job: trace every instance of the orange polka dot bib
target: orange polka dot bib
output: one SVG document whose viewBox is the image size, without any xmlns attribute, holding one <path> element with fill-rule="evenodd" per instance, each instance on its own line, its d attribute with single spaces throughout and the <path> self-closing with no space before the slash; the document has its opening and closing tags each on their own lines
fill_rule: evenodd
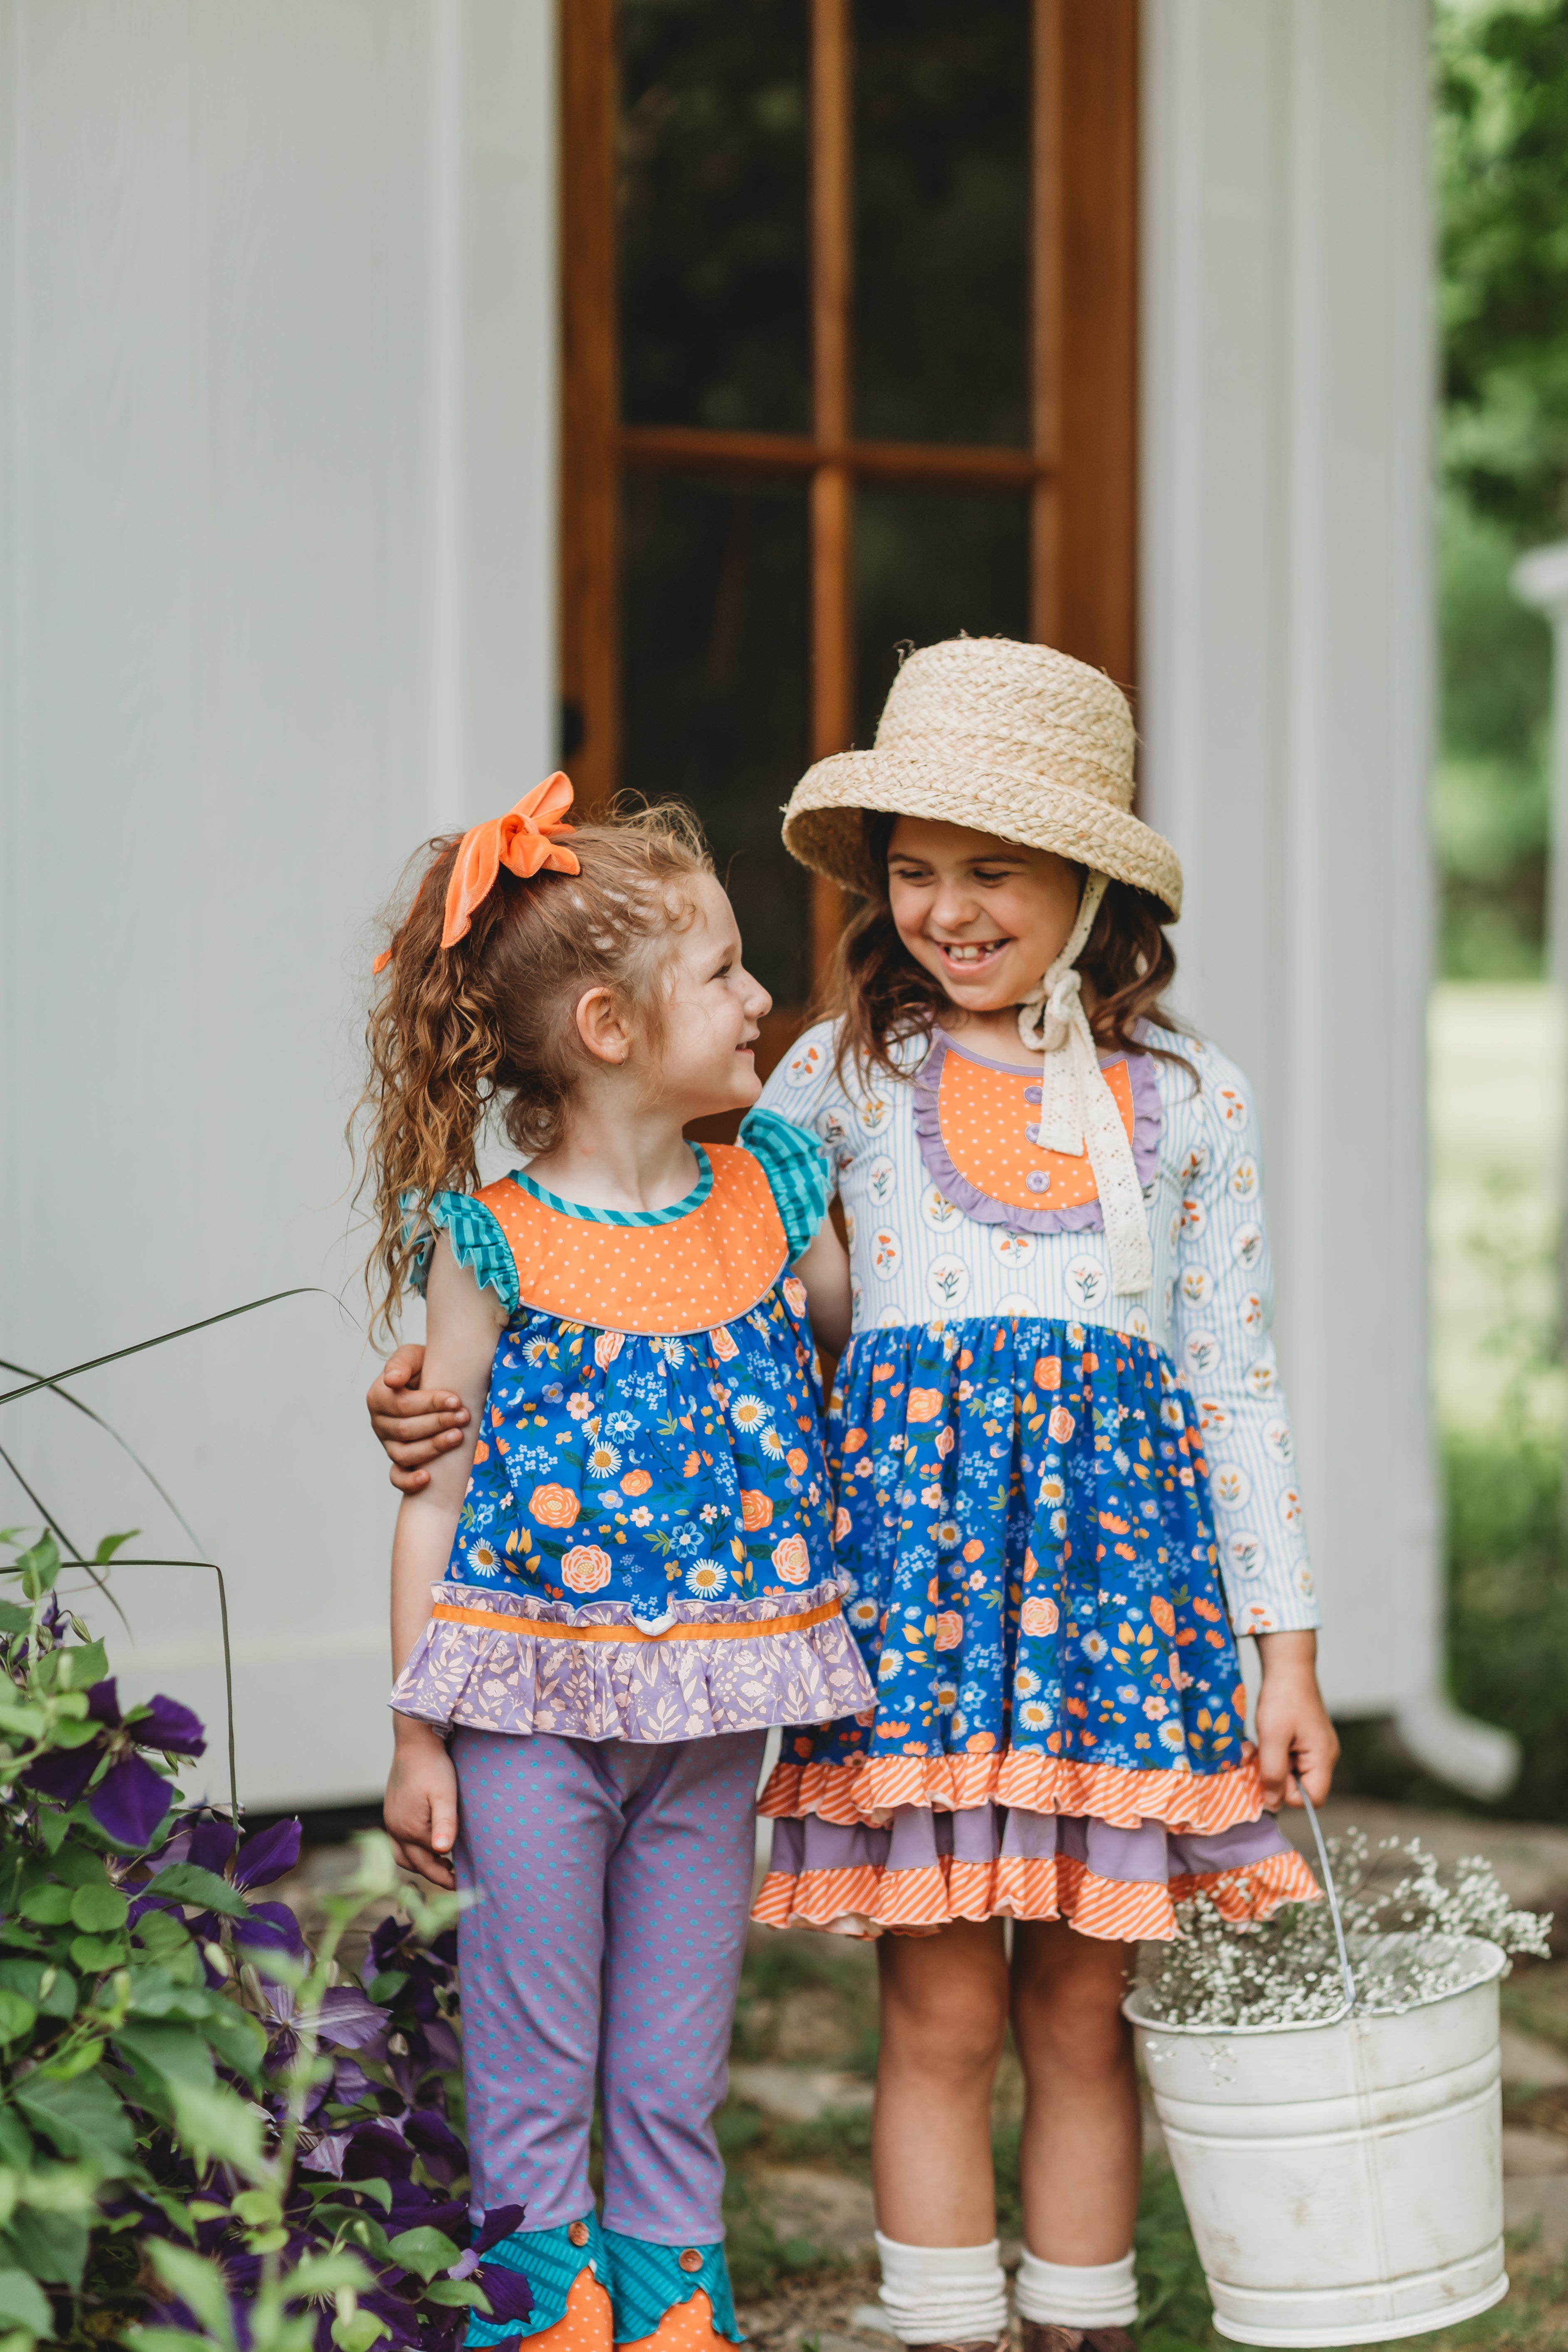
<svg viewBox="0 0 1568 2352">
<path fill-rule="evenodd" d="M 784 1269 L 788 1254 L 784 1228 L 766 1175 L 758 1160 L 742 1147 L 707 1147 L 708 1172 L 692 1195 L 654 1221 L 634 1222 L 564 1202 L 519 1172 L 483 1188 L 477 1197 L 502 1230 L 516 1265 L 519 1304 L 604 1329 L 649 1336 L 687 1336 L 733 1321 L 764 1299 Z"/>
</svg>

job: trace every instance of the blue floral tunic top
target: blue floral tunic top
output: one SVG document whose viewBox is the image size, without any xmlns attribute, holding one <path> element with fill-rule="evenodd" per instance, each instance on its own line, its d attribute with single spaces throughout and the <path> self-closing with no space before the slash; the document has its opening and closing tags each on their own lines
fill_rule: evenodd
<svg viewBox="0 0 1568 2352">
<path fill-rule="evenodd" d="M 801 1283 L 786 1270 L 821 1218 L 826 1189 L 818 1155 L 780 1121 L 756 1120 L 749 1149 L 694 1147 L 700 1174 L 691 1193 L 668 1210 L 635 1214 L 592 1211 L 560 1199 L 519 1171 L 475 1196 L 438 1195 L 430 1211 L 458 1257 L 508 1309 L 445 1582 L 435 1589 L 431 1622 L 392 1695 L 395 1709 L 429 1720 L 498 1731 L 660 1742 L 797 1721 L 824 1721 L 869 1705 L 871 1687 L 843 1617 L 831 1550 L 832 1509 L 821 1440 L 819 1384 Z"/>
</svg>

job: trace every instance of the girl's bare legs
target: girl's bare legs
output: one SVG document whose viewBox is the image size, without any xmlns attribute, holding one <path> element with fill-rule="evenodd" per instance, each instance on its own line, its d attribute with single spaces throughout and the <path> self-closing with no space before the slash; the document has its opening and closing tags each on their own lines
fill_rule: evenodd
<svg viewBox="0 0 1568 2352">
<path fill-rule="evenodd" d="M 1026 2244 L 1042 2260 L 1066 2265 L 1100 2265 L 1121 2260 L 1131 2245 L 1141 2176 L 1141 2116 L 1131 2028 L 1120 2013 L 1134 1957 L 1134 1947 L 1082 1936 L 1063 1923 L 1016 1923 L 1012 1970 L 1012 2021 L 1026 2086 L 1020 2161 Z"/>
<path fill-rule="evenodd" d="M 881 1999 L 880 2046 L 873 2128 L 873 2179 L 879 2226 L 885 2236 L 909 2246 L 948 2248 L 986 2245 L 995 2234 L 994 2200 L 990 2131 L 992 2088 L 1008 2021 L 1009 1982 L 1002 1921 L 954 1923 L 928 1937 L 884 1935 L 877 1942 Z"/>
</svg>

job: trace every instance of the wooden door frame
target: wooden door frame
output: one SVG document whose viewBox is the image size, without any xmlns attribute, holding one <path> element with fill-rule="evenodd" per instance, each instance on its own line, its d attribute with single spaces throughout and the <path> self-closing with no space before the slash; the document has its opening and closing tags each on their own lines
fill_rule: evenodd
<svg viewBox="0 0 1568 2352">
<path fill-rule="evenodd" d="M 571 768 L 584 809 L 603 803 L 617 787 L 620 736 L 617 526 L 621 474 L 627 467 L 810 478 L 813 757 L 847 747 L 851 738 L 854 687 L 851 569 L 854 485 L 858 478 L 1026 486 L 1031 490 L 1031 635 L 1105 669 L 1129 690 L 1136 686 L 1138 376 L 1138 165 L 1140 0 L 1033 0 L 1032 446 L 1019 450 L 853 441 L 850 432 L 851 103 L 850 0 L 801 0 L 811 11 L 813 432 L 803 436 L 623 425 L 619 421 L 616 247 L 616 0 L 561 0 L 561 257 L 563 337 L 560 616 L 562 685 Z M 840 917 L 837 890 L 819 882 L 813 901 L 814 963 L 819 966 Z"/>
</svg>

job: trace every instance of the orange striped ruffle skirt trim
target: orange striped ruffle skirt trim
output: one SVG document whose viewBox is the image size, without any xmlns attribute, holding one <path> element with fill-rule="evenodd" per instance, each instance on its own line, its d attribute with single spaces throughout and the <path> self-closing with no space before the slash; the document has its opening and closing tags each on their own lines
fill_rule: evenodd
<svg viewBox="0 0 1568 2352">
<path fill-rule="evenodd" d="M 1180 1935 L 1174 1906 L 1202 1892 L 1233 1925 L 1261 1921 L 1284 1904 L 1319 1898 L 1318 1885 L 1301 1857 L 1290 1850 L 1227 1872 L 1180 1875 L 1164 1884 L 1108 1879 L 1069 1855 L 1037 1860 L 1005 1856 L 989 1864 L 944 1859 L 918 1868 L 892 1872 L 868 1863 L 840 1869 L 767 1874 L 753 1906 L 752 1920 L 773 1927 L 808 1927 L 864 1937 L 883 1933 L 928 1934 L 957 1920 L 983 1921 L 998 1916 L 1034 1921 L 1067 1920 L 1079 1933 L 1112 1941 L 1173 1940 Z"/>
<path fill-rule="evenodd" d="M 1042 1813 L 1092 1816 L 1115 1827 L 1134 1828 L 1151 1819 L 1177 1832 L 1215 1833 L 1258 1818 L 1264 1809 L 1261 1782 L 1253 1750 L 1236 1767 L 1210 1774 L 1155 1769 L 1145 1770 L 1055 1757 L 1038 1749 L 1015 1749 L 987 1756 L 855 1758 L 842 1763 L 779 1761 L 763 1793 L 758 1809 L 765 1817 L 803 1818 L 813 1815 L 839 1825 L 884 1825 L 896 1807 L 910 1805 L 945 1811 L 965 1810 L 991 1802 Z"/>
<path fill-rule="evenodd" d="M 755 1640 L 805 1631 L 841 1614 L 841 1601 L 837 1598 L 806 1611 L 772 1618 L 708 1622 L 680 1622 L 653 1632 L 625 1624 L 571 1624 L 510 1612 L 492 1611 L 442 1602 L 433 1604 L 433 1620 L 546 1639 L 583 1643 L 637 1644 L 698 1643 L 730 1640 Z"/>
</svg>

